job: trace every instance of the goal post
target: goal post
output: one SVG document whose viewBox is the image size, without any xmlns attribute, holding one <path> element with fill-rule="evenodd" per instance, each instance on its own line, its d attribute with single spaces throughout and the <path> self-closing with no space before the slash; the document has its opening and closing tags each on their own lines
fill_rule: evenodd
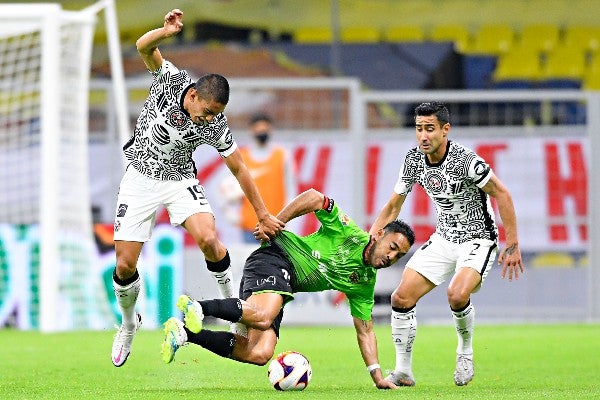
<svg viewBox="0 0 600 400">
<path fill-rule="evenodd" d="M 20 280 L 21 284 L 8 286 L 27 288 L 31 298 L 24 305 L 15 293 L 4 294 L 2 310 L 19 309 L 20 327 L 51 331 L 89 327 L 92 323 L 86 313 L 87 303 L 92 296 L 83 296 L 89 289 L 89 279 L 95 247 L 93 235 L 89 174 L 88 141 L 88 103 L 93 38 L 98 12 L 112 7 L 114 19 L 114 1 L 103 1 L 82 11 L 65 11 L 57 3 L 17 4 L 0 4 L 0 181 L 0 226 L 5 235 L 0 236 L 0 242 L 10 236 L 24 245 L 18 255 L 14 247 L 3 257 L 25 259 L 32 269 L 27 277 L 17 271 L 6 274 L 6 279 Z"/>
</svg>

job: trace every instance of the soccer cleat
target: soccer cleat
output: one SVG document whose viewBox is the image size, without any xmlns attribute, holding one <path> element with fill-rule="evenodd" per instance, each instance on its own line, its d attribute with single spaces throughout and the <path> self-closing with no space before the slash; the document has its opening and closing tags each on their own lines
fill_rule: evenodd
<svg viewBox="0 0 600 400">
<path fill-rule="evenodd" d="M 456 359 L 456 369 L 454 373 L 454 380 L 456 385 L 461 386 L 467 385 L 473 378 L 474 372 L 473 356 L 469 355 L 459 354 Z"/>
<path fill-rule="evenodd" d="M 132 344 L 133 338 L 138 328 L 142 325 L 142 321 L 140 313 L 136 313 L 136 325 L 134 329 L 130 331 L 125 329 L 123 325 L 120 326 L 117 333 L 114 338 L 112 349 L 112 354 L 111 356 L 113 364 L 117 367 L 124 365 L 130 353 Z"/>
<path fill-rule="evenodd" d="M 186 295 L 181 295 L 178 300 L 176 306 L 183 312 L 185 325 L 191 332 L 195 333 L 199 333 L 202 328 L 202 323 L 204 316 L 203 311 L 201 305 L 190 297 Z"/>
<path fill-rule="evenodd" d="M 385 379 L 393 383 L 397 386 L 415 386 L 415 382 L 414 378 L 410 375 L 402 372 L 398 372 L 392 371 Z"/>
<path fill-rule="evenodd" d="M 164 329 L 165 337 L 161 347 L 161 355 L 164 362 L 168 364 L 172 362 L 178 349 L 187 343 L 187 334 L 185 331 L 183 323 L 176 318 L 172 317 L 167 320 L 164 324 Z"/>
</svg>

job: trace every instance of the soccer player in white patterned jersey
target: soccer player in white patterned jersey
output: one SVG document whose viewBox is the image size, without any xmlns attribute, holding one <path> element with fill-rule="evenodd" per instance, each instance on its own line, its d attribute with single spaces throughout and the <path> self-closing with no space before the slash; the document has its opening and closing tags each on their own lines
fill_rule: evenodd
<svg viewBox="0 0 600 400">
<path fill-rule="evenodd" d="M 163 26 L 145 33 L 136 42 L 137 50 L 153 78 L 148 97 L 138 118 L 133 135 L 123 149 L 129 162 L 119 188 L 114 233 L 116 256 L 116 267 L 113 274 L 113 287 L 122 315 L 122 323 L 113 342 L 112 361 L 115 366 L 121 367 L 129 356 L 134 335 L 141 322 L 141 317 L 134 310 L 141 284 L 137 263 L 144 242 L 149 240 L 155 223 L 156 211 L 161 205 L 167 209 L 172 225 L 182 225 L 190 234 L 203 252 L 208 270 L 212 273 L 223 297 L 231 297 L 233 292 L 229 253 L 217 236 L 212 209 L 198 180 L 192 154 L 199 145 L 207 144 L 215 148 L 238 181 L 245 195 L 253 206 L 261 232 L 259 239 L 268 240 L 284 229 L 284 223 L 268 212 L 232 136 L 223 112 L 229 100 L 229 83 L 219 74 L 207 74 L 194 82 L 186 71 L 179 69 L 163 58 L 157 46 L 165 39 L 177 34 L 182 30 L 182 11 L 175 9 L 165 14 Z"/>
<path fill-rule="evenodd" d="M 447 297 L 457 332 L 458 342 L 454 378 L 455 384 L 460 386 L 468 384 L 474 376 L 473 352 L 474 308 L 469 296 L 479 289 L 496 258 L 498 233 L 489 196 L 494 197 L 506 232 L 506 246 L 500 253 L 497 263 L 502 264 L 501 276 L 511 281 L 524 271 L 518 241 L 516 216 L 511 195 L 486 162 L 473 151 L 447 138 L 450 130 L 449 112 L 445 105 L 437 102 L 422 103 L 415 108 L 415 124 L 418 147 L 409 151 L 400 170 L 399 177 L 389 200 L 382 208 L 371 229 L 371 234 L 398 217 L 406 197 L 415 183 L 420 184 L 435 204 L 437 215 L 436 230 L 425 244 L 416 251 L 406 265 L 400 283 L 391 296 L 392 312 L 391 320 L 392 336 L 396 351 L 396 368 L 387 378 L 399 386 L 415 386 L 415 381 L 412 369 L 412 351 L 417 329 L 415 310 L 418 300 L 450 277 Z"/>
</svg>

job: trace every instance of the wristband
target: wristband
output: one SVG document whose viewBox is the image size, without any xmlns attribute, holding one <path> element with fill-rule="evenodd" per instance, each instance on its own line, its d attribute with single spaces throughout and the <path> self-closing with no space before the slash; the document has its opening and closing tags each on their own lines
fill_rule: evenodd
<svg viewBox="0 0 600 400">
<path fill-rule="evenodd" d="M 370 373 L 375 370 L 381 368 L 379 364 L 375 363 L 376 364 L 372 364 L 368 366 L 367 367 L 367 371 Z"/>
</svg>

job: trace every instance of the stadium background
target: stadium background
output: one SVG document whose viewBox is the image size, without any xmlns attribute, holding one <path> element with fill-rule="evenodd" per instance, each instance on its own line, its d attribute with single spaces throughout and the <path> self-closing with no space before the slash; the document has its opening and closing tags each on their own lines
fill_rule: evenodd
<svg viewBox="0 0 600 400">
<path fill-rule="evenodd" d="M 373 1 L 302 1 L 302 12 L 297 1 L 230 1 L 145 1 L 143 13 L 135 1 L 118 1 L 117 7 L 126 78 L 131 82 L 140 82 L 129 92 L 131 121 L 135 120 L 147 86 L 147 76 L 134 48 L 135 38 L 159 23 L 161 15 L 175 6 L 184 10 L 185 33 L 160 47 L 167 58 L 196 75 L 215 70 L 231 78 L 283 77 L 356 77 L 365 89 L 396 90 L 530 89 L 535 88 L 598 89 L 600 27 L 592 11 L 600 5 L 598 1 Z M 587 142 L 580 125 L 586 114 L 573 102 L 558 102 L 547 109 L 518 103 L 490 105 L 468 102 L 452 108 L 457 127 L 506 126 L 516 130 L 541 124 L 565 128 L 548 142 L 536 137 L 525 143 L 513 131 L 504 137 L 479 138 L 476 133 L 454 129 L 460 142 L 494 149 L 514 142 L 513 147 L 543 147 L 536 155 L 542 163 L 550 153 L 558 153 L 559 161 L 534 175 L 541 179 L 551 176 L 541 190 L 552 188 L 552 183 L 565 188 L 559 201 L 569 203 L 561 215 L 543 215 L 542 222 L 552 227 L 556 217 L 575 219 L 567 225 L 571 239 L 558 244 L 539 236 L 521 239 L 540 246 L 528 246 L 525 255 L 528 271 L 523 280 L 510 286 L 499 278 L 497 270 L 490 274 L 484 293 L 476 298 L 481 318 L 506 319 L 505 306 L 526 310 L 516 316 L 521 320 L 586 319 L 589 299 L 586 284 L 587 207 L 585 202 Z M 120 176 L 118 141 L 106 112 L 107 95 L 101 89 L 91 94 L 90 135 L 91 166 L 97 238 L 102 262 L 100 272 L 111 269 L 110 230 L 116 190 Z M 158 231 L 144 256 L 150 270 L 162 263 L 171 264 L 182 289 L 204 297 L 216 295 L 201 263 L 202 257 L 179 232 L 165 228 Z M 306 169 L 319 164 L 324 146 L 317 138 L 325 126 L 342 131 L 348 126 L 335 119 L 335 111 L 324 117 L 310 108 L 297 114 L 274 110 L 281 141 L 296 151 L 308 151 Z M 300 298 L 290 316 L 300 322 L 347 322 L 346 314 L 334 312 L 341 300 L 334 294 Z M 410 127 L 409 105 L 370 108 L 369 123 L 371 127 Z M 390 190 L 398 168 L 393 155 L 387 154 L 377 166 L 382 175 L 372 207 L 380 207 Z M 93 57 L 93 77 L 99 84 L 109 77 L 103 23 L 98 24 Z M 500 166 L 499 176 L 511 187 L 525 187 L 517 198 L 528 198 L 527 185 L 517 182 L 520 163 L 527 163 L 530 153 L 508 153 L 513 169 Z M 436 291 L 423 304 L 425 321 L 448 321 L 443 290 Z M 378 287 L 379 317 L 386 319 L 386 303 L 401 271 L 397 268 L 386 272 Z M 251 109 L 231 105 L 227 112 L 239 143 L 247 141 L 244 124 Z M 239 261 L 249 249 L 237 243 L 237 233 L 222 217 L 217 223 L 225 242 L 230 244 Z M 211 175 L 209 191 L 214 208 L 218 208 L 216 177 L 223 173 L 222 168 Z M 585 27 L 590 40 L 571 41 L 569 34 L 573 27 Z M 535 56 L 533 68 L 511 70 L 510 61 L 517 59 L 517 66 L 523 66 L 525 54 Z M 200 170 L 211 169 L 213 154 L 198 151 Z M 410 129 L 401 141 L 389 141 L 398 153 L 413 140 Z M 431 226 L 431 210 L 423 211 L 422 240 Z M 79 9 L 91 3 L 82 1 L 62 1 L 64 8 Z M 331 182 L 332 197 L 344 196 L 342 183 Z M 331 313 L 303 320 L 314 306 Z M 560 73 L 551 71 L 553 55 L 559 57 L 556 64 L 569 67 Z M 299 139 L 309 145 L 299 150 L 297 132 L 309 135 Z M 335 97 L 335 93 L 316 92 L 309 95 Z M 298 223 L 300 230 L 310 225 L 310 220 Z M 535 195 L 527 210 L 535 209 Z M 519 215 L 520 221 L 531 222 L 525 215 Z M 337 17 L 331 17 L 331 8 L 337 9 Z M 341 143 L 341 153 L 351 153 Z M 556 298 L 556 292 L 565 293 L 565 298 Z M 308 176 L 302 184 L 315 183 Z M 4 322 L 15 323 L 14 314 Z M 534 40 L 525 38 L 530 29 Z M 155 294 L 150 307 L 157 306 Z M 155 323 L 163 319 L 159 311 Z M 335 158 L 328 167 L 335 169 Z"/>
</svg>

